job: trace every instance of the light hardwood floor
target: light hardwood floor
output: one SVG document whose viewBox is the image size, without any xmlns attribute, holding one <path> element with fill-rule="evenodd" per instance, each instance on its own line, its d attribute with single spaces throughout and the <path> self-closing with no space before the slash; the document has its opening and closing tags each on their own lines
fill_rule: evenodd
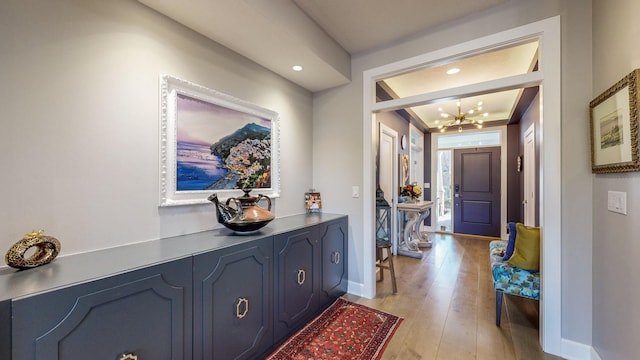
<svg viewBox="0 0 640 360">
<path fill-rule="evenodd" d="M 388 271 L 384 269 L 384 280 L 377 283 L 377 296 L 373 300 L 346 294 L 346 299 L 405 318 L 387 347 L 382 359 L 432 359 L 443 360 L 456 359 L 465 360 L 472 359 L 485 360 L 508 359 L 560 359 L 541 351 L 538 341 L 538 303 L 527 299 L 505 296 L 502 317 L 502 325 L 499 329 L 495 324 L 495 295 L 492 284 L 488 252 L 488 245 L 491 239 L 456 235 L 433 234 L 433 248 L 424 250 L 423 259 L 417 259 L 401 256 L 394 256 L 398 293 L 393 295 Z"/>
</svg>

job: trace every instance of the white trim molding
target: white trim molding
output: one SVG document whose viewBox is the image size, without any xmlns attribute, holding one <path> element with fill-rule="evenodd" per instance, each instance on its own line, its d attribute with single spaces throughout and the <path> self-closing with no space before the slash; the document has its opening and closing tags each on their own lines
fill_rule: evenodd
<svg viewBox="0 0 640 360">
<path fill-rule="evenodd" d="M 435 51 L 367 70 L 363 72 L 363 155 L 364 165 L 362 193 L 371 194 L 375 192 L 375 126 L 375 112 L 435 101 L 446 96 L 465 96 L 493 90 L 536 85 L 540 86 L 541 110 L 541 151 L 540 168 L 541 184 L 540 188 L 541 252 L 542 256 L 540 316 L 540 341 L 543 351 L 552 354 L 562 356 L 562 276 L 558 276 L 562 271 L 561 192 L 561 48 L 560 15 L 547 19 Z M 390 76 L 419 68 L 431 66 L 465 55 L 487 52 L 493 49 L 523 42 L 536 38 L 540 41 L 539 69 L 535 74 L 508 78 L 502 82 L 497 80 L 426 94 L 417 94 L 414 98 L 375 103 L 375 82 Z M 375 270 L 373 252 L 374 240 L 367 240 L 363 257 L 363 297 L 375 297 Z M 374 209 L 371 197 L 364 196 L 363 201 L 363 239 L 369 239 L 373 239 Z"/>
</svg>

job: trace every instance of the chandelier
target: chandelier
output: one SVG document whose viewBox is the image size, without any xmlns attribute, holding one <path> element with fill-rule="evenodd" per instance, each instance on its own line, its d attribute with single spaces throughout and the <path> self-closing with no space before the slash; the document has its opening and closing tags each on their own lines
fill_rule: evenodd
<svg viewBox="0 0 640 360">
<path fill-rule="evenodd" d="M 457 127 L 458 132 L 462 132 L 464 124 L 469 124 L 479 129 L 483 127 L 483 120 L 481 119 L 471 118 L 478 116 L 486 117 L 490 114 L 486 112 L 481 114 L 482 106 L 482 101 L 479 101 L 476 106 L 464 112 L 461 111 L 461 102 L 457 100 L 457 114 L 454 114 L 444 111 L 442 107 L 438 107 L 439 114 L 441 118 L 435 121 L 435 123 L 440 132 L 445 132 L 450 127 Z"/>
</svg>

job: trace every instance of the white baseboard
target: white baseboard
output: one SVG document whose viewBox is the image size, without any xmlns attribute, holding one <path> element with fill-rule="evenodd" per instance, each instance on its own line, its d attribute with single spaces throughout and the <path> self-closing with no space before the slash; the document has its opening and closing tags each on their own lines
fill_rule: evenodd
<svg viewBox="0 0 640 360">
<path fill-rule="evenodd" d="M 562 352 L 561 356 L 569 360 L 601 360 L 596 351 L 589 345 L 583 344 L 571 340 L 563 339 L 561 341 L 561 346 Z"/>
<path fill-rule="evenodd" d="M 360 296 L 361 297 L 366 297 L 362 294 L 364 294 L 364 284 L 355 282 L 353 281 L 348 281 L 348 288 L 347 292 L 352 295 Z"/>
</svg>

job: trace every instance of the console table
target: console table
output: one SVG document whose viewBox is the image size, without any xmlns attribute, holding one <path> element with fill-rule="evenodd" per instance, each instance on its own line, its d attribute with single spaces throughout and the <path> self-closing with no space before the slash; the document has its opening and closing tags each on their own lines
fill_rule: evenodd
<svg viewBox="0 0 640 360">
<path fill-rule="evenodd" d="M 348 235 L 348 217 L 340 214 L 315 213 L 277 218 L 267 226 L 252 234 L 238 235 L 225 228 L 60 257 L 46 265 L 26 271 L 0 267 L 0 360 L 138 359 L 145 360 L 262 359 L 281 342 L 347 291 Z"/>
<path fill-rule="evenodd" d="M 400 221 L 403 222 L 403 213 L 408 219 L 402 228 L 402 232 L 399 243 L 397 247 L 397 254 L 421 259 L 422 255 L 420 248 L 430 248 L 432 244 L 428 237 L 421 232 L 420 228 L 424 221 L 429 215 L 433 201 L 420 201 L 409 203 L 398 203 L 397 208 L 400 215 Z"/>
</svg>

